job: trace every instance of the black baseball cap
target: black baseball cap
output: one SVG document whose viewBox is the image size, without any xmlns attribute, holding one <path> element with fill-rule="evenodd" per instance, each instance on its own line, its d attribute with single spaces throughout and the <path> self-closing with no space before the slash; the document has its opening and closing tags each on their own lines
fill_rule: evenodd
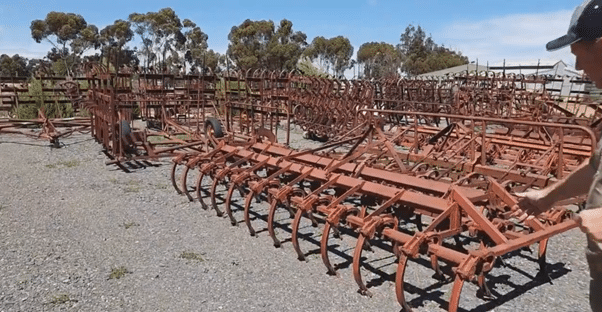
<svg viewBox="0 0 602 312">
<path fill-rule="evenodd" d="M 602 37 L 602 0 L 585 0 L 581 5 L 576 8 L 571 19 L 567 34 L 547 43 L 546 48 L 549 51 L 553 51 L 564 47 L 581 40 L 592 41 Z"/>
</svg>

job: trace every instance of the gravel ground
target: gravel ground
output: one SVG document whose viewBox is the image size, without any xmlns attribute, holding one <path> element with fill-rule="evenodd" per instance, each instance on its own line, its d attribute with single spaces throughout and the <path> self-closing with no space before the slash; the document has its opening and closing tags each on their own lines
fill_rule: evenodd
<svg viewBox="0 0 602 312">
<path fill-rule="evenodd" d="M 105 166 L 107 159 L 100 146 L 86 134 L 77 134 L 62 140 L 64 148 L 53 149 L 46 142 L 13 135 L 0 135 L 0 311 L 400 311 L 394 292 L 395 257 L 378 247 L 372 252 L 364 252 L 368 266 L 363 269 L 364 280 L 369 283 L 373 298 L 360 295 L 352 274 L 350 261 L 355 243 L 353 236 L 345 235 L 342 241 L 332 240 L 331 262 L 339 264 L 340 277 L 328 276 L 319 255 L 320 229 L 303 226 L 302 248 L 309 253 L 306 263 L 298 260 L 290 242 L 286 241 L 280 249 L 274 248 L 265 228 L 265 205 L 252 206 L 260 215 L 252 222 L 259 232 L 257 237 L 250 237 L 245 225 L 235 226 L 175 192 L 169 180 L 170 163 L 166 161 L 126 173 L 113 166 Z M 476 297 L 476 285 L 465 284 L 460 303 L 461 311 L 588 311 L 588 273 L 583 253 L 584 237 L 576 230 L 551 238 L 547 260 L 552 283 L 539 282 L 533 278 L 537 273 L 536 252 L 520 251 L 507 258 L 490 273 L 489 285 L 497 299 L 487 302 Z M 453 282 L 439 283 L 430 277 L 433 273 L 426 258 L 420 258 L 409 265 L 406 275 L 406 294 L 416 311 L 444 311 Z M 282 215 L 280 237 L 289 238 L 287 218 Z M 298 145 L 304 142 L 298 135 L 291 142 Z M 236 212 L 236 217 L 242 220 L 242 213 Z"/>
</svg>

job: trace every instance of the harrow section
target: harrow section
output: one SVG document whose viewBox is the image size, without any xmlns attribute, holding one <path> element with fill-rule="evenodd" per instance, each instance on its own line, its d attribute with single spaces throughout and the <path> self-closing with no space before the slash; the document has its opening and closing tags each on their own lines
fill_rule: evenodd
<svg viewBox="0 0 602 312">
<path fill-rule="evenodd" d="M 254 199 L 269 202 L 269 209 L 266 216 L 268 232 L 277 248 L 282 242 L 276 235 L 274 216 L 278 208 L 288 209 L 292 218 L 290 239 L 299 259 L 304 260 L 306 256 L 299 243 L 299 227 L 304 217 L 317 227 L 321 223 L 323 231 L 320 251 L 322 259 L 329 273 L 337 274 L 329 259 L 331 230 L 339 234 L 343 227 L 357 233 L 357 242 L 353 256 L 353 274 L 362 294 L 371 294 L 361 275 L 363 250 L 374 240 L 386 241 L 391 251 L 399 258 L 395 284 L 398 301 L 404 308 L 411 310 L 404 297 L 404 279 L 408 259 L 417 257 L 422 254 L 430 258 L 433 269 L 437 275 L 444 277 L 440 262 L 453 266 L 454 285 L 448 311 L 457 311 L 462 285 L 467 281 L 476 281 L 484 293 L 489 294 L 485 276 L 492 269 L 498 257 L 538 242 L 541 272 L 545 274 L 545 259 L 547 238 L 577 226 L 568 211 L 558 208 L 536 218 L 527 216 L 517 208 L 515 198 L 493 178 L 486 178 L 478 187 L 423 179 L 397 172 L 349 162 L 345 156 L 339 159 L 313 153 L 296 152 L 278 144 L 251 142 L 244 146 L 235 146 L 222 143 L 213 151 L 206 153 L 193 153 L 181 157 L 189 160 L 174 162 L 174 168 L 179 165 L 187 167 L 179 179 L 172 173 L 172 181 L 179 192 L 185 191 L 190 200 L 198 199 L 204 209 L 214 208 L 218 216 L 227 215 L 233 225 L 239 224 L 234 215 L 233 194 L 237 190 L 245 200 L 242 206 L 244 221 L 251 235 L 256 235 L 257 231 L 252 224 L 251 214 Z M 197 175 L 195 191 L 192 195 L 187 190 L 190 186 L 185 184 L 193 170 Z M 470 240 L 473 247 L 464 246 Z"/>
</svg>

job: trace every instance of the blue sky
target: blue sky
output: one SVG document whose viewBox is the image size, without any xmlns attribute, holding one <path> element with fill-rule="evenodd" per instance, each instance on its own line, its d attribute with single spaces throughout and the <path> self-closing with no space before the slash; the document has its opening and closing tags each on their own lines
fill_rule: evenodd
<svg viewBox="0 0 602 312">
<path fill-rule="evenodd" d="M 246 0 L 224 1 L 152 1 L 112 1 L 1 0 L 0 5 L 0 54 L 12 55 L 16 53 L 26 57 L 44 57 L 51 46 L 46 43 L 38 44 L 31 37 L 29 26 L 32 20 L 44 18 L 50 10 L 81 14 L 89 24 L 94 24 L 100 29 L 119 19 L 126 19 L 130 13 L 155 12 L 166 7 L 173 8 L 181 20 L 188 18 L 197 24 L 209 37 L 209 48 L 224 54 L 228 45 L 227 36 L 233 26 L 238 25 L 246 19 L 257 20 L 271 20 L 276 23 L 285 18 L 293 22 L 293 29 L 307 33 L 308 43 L 316 36 L 333 37 L 340 35 L 349 38 L 354 48 L 354 56 L 361 44 L 373 41 L 397 44 L 401 34 L 409 24 L 420 25 L 437 43 L 461 52 L 471 60 L 483 64 L 497 65 L 506 60 L 506 64 L 536 64 L 539 59 L 543 65 L 561 60 L 570 65 L 574 65 L 574 59 L 568 48 L 552 53 L 545 51 L 545 44 L 566 32 L 572 12 L 581 0 L 477 0 L 459 1 L 429 0 L 358 0 L 334 1 L 298 0 L 254 1 Z"/>
</svg>

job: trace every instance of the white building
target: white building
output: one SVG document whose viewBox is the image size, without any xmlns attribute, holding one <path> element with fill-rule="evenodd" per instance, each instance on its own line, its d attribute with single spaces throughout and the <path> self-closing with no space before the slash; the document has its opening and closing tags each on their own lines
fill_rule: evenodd
<svg viewBox="0 0 602 312">
<path fill-rule="evenodd" d="M 556 96 L 575 96 L 585 93 L 591 89 L 591 82 L 581 80 L 582 72 L 578 71 L 573 68 L 569 67 L 562 61 L 559 61 L 552 65 L 538 65 L 498 66 L 477 65 L 473 63 L 467 64 L 427 73 L 417 76 L 420 78 L 425 78 L 429 77 L 433 78 L 440 77 L 468 72 L 491 72 L 513 74 L 522 74 L 526 76 L 535 75 L 548 77 L 550 82 L 546 84 L 546 90 Z M 541 85 L 537 86 L 533 84 L 525 86 L 527 89 L 541 87 Z"/>
</svg>

